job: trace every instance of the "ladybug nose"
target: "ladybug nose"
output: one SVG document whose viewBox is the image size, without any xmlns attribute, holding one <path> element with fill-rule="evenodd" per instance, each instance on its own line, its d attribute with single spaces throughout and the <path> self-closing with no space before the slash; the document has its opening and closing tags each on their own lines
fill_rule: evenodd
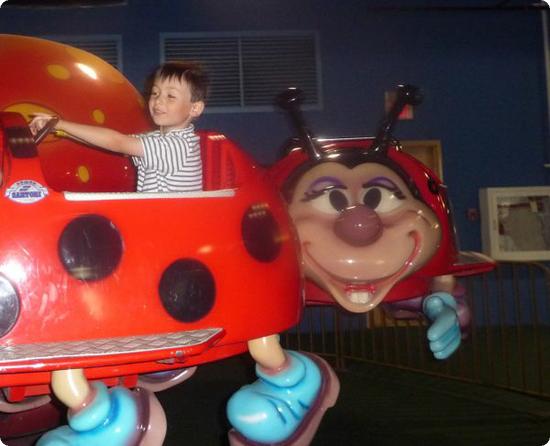
<svg viewBox="0 0 550 446">
<path fill-rule="evenodd" d="M 361 247 L 369 245 L 373 243 L 382 235 L 383 227 L 378 214 L 367 206 L 352 206 L 344 210 L 337 219 L 334 224 L 334 232 L 340 239 L 355 247 Z"/>
</svg>

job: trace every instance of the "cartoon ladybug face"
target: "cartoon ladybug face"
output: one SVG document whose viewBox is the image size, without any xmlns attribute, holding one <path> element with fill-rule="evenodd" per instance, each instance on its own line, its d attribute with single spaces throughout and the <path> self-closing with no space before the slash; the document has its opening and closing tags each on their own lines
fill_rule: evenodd
<svg viewBox="0 0 550 446">
<path fill-rule="evenodd" d="M 457 249 L 454 226 L 445 185 L 427 166 L 403 151 L 390 133 L 405 105 L 419 105 L 422 96 L 416 86 L 400 85 L 397 89 L 397 98 L 381 123 L 375 137 L 320 139 L 314 137 L 305 124 L 299 108 L 302 98 L 300 90 L 290 88 L 277 97 L 278 104 L 287 111 L 300 137 L 288 141 L 285 156 L 270 168 L 270 174 L 285 197 L 300 240 L 306 277 L 306 302 L 313 304 L 336 302 L 350 312 L 368 312 L 379 304 L 415 298 L 435 290 L 448 289 L 454 275 L 468 275 L 491 270 L 495 266 L 491 260 L 471 253 L 462 257 Z"/>
<path fill-rule="evenodd" d="M 314 165 L 302 175 L 295 184 L 289 206 L 289 212 L 296 226 L 302 248 L 306 275 L 327 292 L 346 310 L 354 312 L 366 312 L 377 306 L 385 297 L 395 284 L 419 269 L 429 261 L 437 250 L 441 236 L 441 228 L 438 219 L 429 207 L 417 198 L 399 174 L 386 165 L 375 162 L 364 162 L 350 167 L 340 162 L 326 161 Z"/>
</svg>

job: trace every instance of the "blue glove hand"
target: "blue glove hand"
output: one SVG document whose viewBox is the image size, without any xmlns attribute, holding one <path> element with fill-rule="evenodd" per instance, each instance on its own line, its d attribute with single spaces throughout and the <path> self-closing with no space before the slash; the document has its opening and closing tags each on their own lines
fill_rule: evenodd
<svg viewBox="0 0 550 446">
<path fill-rule="evenodd" d="M 437 292 L 426 297 L 423 302 L 423 313 L 433 322 L 427 332 L 427 336 L 430 348 L 436 359 L 446 359 L 458 348 L 461 342 L 461 335 L 457 311 L 457 303 L 453 296 L 444 292 Z"/>
</svg>

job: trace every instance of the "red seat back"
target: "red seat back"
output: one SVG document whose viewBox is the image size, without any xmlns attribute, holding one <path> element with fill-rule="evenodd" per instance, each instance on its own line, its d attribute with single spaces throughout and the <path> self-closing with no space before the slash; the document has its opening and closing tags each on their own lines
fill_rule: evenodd
<svg viewBox="0 0 550 446">
<path fill-rule="evenodd" d="M 231 156 L 230 145 L 225 137 L 219 133 L 199 131 L 203 169 L 203 190 L 217 190 L 234 188 L 236 180 L 235 176 L 235 166 Z"/>
</svg>

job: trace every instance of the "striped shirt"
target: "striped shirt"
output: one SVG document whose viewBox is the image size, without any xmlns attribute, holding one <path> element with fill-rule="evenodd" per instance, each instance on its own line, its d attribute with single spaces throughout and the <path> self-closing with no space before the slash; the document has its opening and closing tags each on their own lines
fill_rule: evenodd
<svg viewBox="0 0 550 446">
<path fill-rule="evenodd" d="M 135 136 L 141 140 L 144 152 L 143 156 L 132 156 L 133 162 L 137 167 L 137 192 L 174 192 L 202 190 L 202 165 L 199 138 L 194 131 L 194 126 L 190 125 L 184 129 L 174 129 L 163 135 L 159 130 Z"/>
</svg>

